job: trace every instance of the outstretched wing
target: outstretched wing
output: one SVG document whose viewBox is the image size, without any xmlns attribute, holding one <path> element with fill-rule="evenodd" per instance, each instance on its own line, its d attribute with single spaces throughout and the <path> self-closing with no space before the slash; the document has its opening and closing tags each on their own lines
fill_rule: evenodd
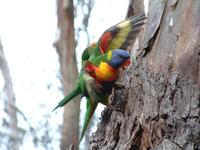
<svg viewBox="0 0 200 150">
<path fill-rule="evenodd" d="M 139 14 L 141 15 L 136 15 L 129 18 L 110 28 L 103 33 L 98 42 L 98 45 L 99 49 L 101 52 L 103 54 L 109 51 L 109 50 L 120 49 L 126 50 L 132 43 L 136 38 L 139 32 L 141 27 L 144 23 L 145 17 L 146 19 L 145 14 Z"/>
</svg>

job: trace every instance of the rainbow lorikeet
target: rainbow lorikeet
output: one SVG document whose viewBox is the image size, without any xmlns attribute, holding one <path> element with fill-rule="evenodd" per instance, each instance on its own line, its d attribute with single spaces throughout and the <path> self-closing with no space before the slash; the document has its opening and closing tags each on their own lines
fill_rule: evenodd
<svg viewBox="0 0 200 150">
<path fill-rule="evenodd" d="M 86 108 L 87 106 L 86 113 L 83 128 L 81 134 L 81 140 L 83 137 L 89 122 L 99 102 L 105 105 L 109 104 L 108 103 L 109 95 L 110 95 L 112 88 L 118 75 L 118 71 L 121 66 L 125 64 L 126 65 L 128 60 L 129 63 L 130 57 L 129 52 L 127 51 L 117 49 L 117 50 L 110 51 L 105 54 L 98 56 L 95 61 L 97 65 L 91 64 L 90 62 L 86 62 L 85 66 L 85 70 L 90 77 L 92 77 L 91 84 L 92 82 L 91 88 L 96 92 L 95 96 L 89 94 L 89 98 L 87 98 L 87 103 Z"/>
<path fill-rule="evenodd" d="M 115 55 L 113 59 L 108 63 L 106 61 L 104 56 L 104 60 L 102 56 L 102 55 L 106 53 L 108 53 L 109 58 L 113 57 L 111 52 L 115 49 L 122 48 L 120 49 L 127 50 L 130 45 L 134 43 L 131 42 L 134 41 L 138 34 L 142 25 L 144 24 L 145 17 L 144 13 L 140 15 L 131 17 L 124 21 L 123 21 L 115 26 L 112 27 L 105 31 L 97 43 L 94 43 L 89 47 L 85 49 L 82 55 L 82 63 L 85 63 L 85 68 L 87 73 L 88 73 L 94 78 L 96 83 L 98 82 L 98 85 L 101 85 L 100 93 L 104 95 L 104 99 L 101 99 L 101 103 L 106 104 L 108 103 L 108 98 L 110 94 L 115 81 L 117 78 L 118 72 L 118 68 L 122 65 L 127 65 L 128 63 L 127 62 L 131 59 L 124 59 L 124 63 L 120 62 L 120 55 Z M 84 124 L 81 135 L 81 140 L 84 135 L 84 133 L 93 114 L 99 102 L 87 100 L 87 110 L 86 112 Z M 119 52 L 117 53 L 121 53 L 123 52 Z"/>
<path fill-rule="evenodd" d="M 114 83 L 117 78 L 118 70 L 123 65 L 128 61 L 130 57 L 128 51 L 126 51 L 136 37 L 139 32 L 142 25 L 144 24 L 145 17 L 144 13 L 140 15 L 137 15 L 129 18 L 114 26 L 105 31 L 100 38 L 97 43 L 94 44 L 85 49 L 82 55 L 82 68 L 74 90 L 62 100 L 57 105 L 54 110 L 58 108 L 63 106 L 75 97 L 79 95 L 86 97 L 87 101 L 87 109 L 84 122 L 83 129 L 81 135 L 81 139 L 83 138 L 85 131 L 90 120 L 99 102 L 105 105 L 107 105 L 108 98 Z"/>
<path fill-rule="evenodd" d="M 103 103 L 101 104 L 107 105 L 108 99 L 115 80 L 117 77 L 118 70 L 122 65 L 125 61 L 130 59 L 129 53 L 128 51 L 120 50 L 114 50 L 99 56 L 96 61 L 100 64 L 99 67 L 93 65 L 88 62 L 87 62 L 86 66 L 83 67 L 79 75 L 79 78 L 77 82 L 76 88 L 67 96 L 62 100 L 59 103 L 54 110 L 65 105 L 65 104 L 78 95 L 82 94 L 82 97 L 86 97 L 87 101 L 87 106 L 85 118 L 82 132 L 81 133 L 81 140 L 83 137 L 89 122 L 98 104 L 99 103 Z M 103 78 L 97 78 L 98 80 L 94 79 L 99 76 L 99 77 L 103 76 Z M 116 75 L 113 77 L 114 73 Z"/>
</svg>

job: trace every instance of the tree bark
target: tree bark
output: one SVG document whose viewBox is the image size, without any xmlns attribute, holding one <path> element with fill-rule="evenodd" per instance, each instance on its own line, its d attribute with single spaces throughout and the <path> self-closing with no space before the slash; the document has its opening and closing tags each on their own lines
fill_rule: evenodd
<svg viewBox="0 0 200 150">
<path fill-rule="evenodd" d="M 140 13 L 144 13 L 144 0 L 130 0 L 129 3 L 127 14 L 127 17 L 129 17 Z"/>
<path fill-rule="evenodd" d="M 17 113 L 15 101 L 15 95 L 14 93 L 12 81 L 8 65 L 6 59 L 4 55 L 3 48 L 0 40 L 0 68 L 5 82 L 3 92 L 4 90 L 5 98 L 5 111 L 8 115 L 9 116 L 8 127 L 9 134 L 8 136 L 7 149 L 11 150 L 17 150 L 19 149 L 19 145 L 20 141 L 18 134 L 19 134 L 18 130 L 18 126 Z"/>
<path fill-rule="evenodd" d="M 60 33 L 58 41 L 56 41 L 54 45 L 57 49 L 58 55 L 59 55 L 61 74 L 62 77 L 61 80 L 64 87 L 64 95 L 66 95 L 73 89 L 78 75 L 76 59 L 75 52 L 74 28 L 74 11 L 73 0 L 57 0 L 58 25 L 59 33 Z M 61 143 L 60 148 L 61 146 L 61 150 L 65 150 L 71 146 L 69 145 L 78 145 L 79 118 L 79 114 L 80 98 L 76 98 L 64 107 L 63 124 L 62 128 Z"/>
<path fill-rule="evenodd" d="M 149 2 L 149 10 L 147 23 L 144 31 L 143 48 L 145 55 L 140 54 L 137 58 L 137 63 L 132 64 L 123 74 L 119 80 L 125 86 L 116 86 L 110 100 L 115 109 L 111 109 L 107 108 L 102 114 L 102 120 L 98 127 L 98 130 L 94 133 L 90 139 L 90 149 L 124 149 L 138 149 L 142 150 L 151 149 L 159 150 L 170 149 L 168 150 L 181 149 L 187 150 L 196 149 L 200 149 L 200 70 L 200 21 L 199 17 L 200 11 L 200 3 L 196 0 L 191 1 L 185 0 L 155 0 Z"/>
</svg>

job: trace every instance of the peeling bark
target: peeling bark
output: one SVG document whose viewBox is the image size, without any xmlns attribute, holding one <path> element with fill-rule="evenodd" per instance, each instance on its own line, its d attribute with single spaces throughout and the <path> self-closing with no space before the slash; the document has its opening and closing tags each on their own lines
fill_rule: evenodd
<svg viewBox="0 0 200 150">
<path fill-rule="evenodd" d="M 145 54 L 150 50 L 152 45 L 156 38 L 157 34 L 158 33 L 161 21 L 165 8 L 167 1 L 167 0 L 155 0 L 149 3 L 149 7 L 148 18 L 146 27 L 144 33 L 143 45 L 142 49 L 145 50 Z"/>
<path fill-rule="evenodd" d="M 127 18 L 128 17 L 135 15 L 139 13 L 144 13 L 144 0 L 130 0 L 129 3 L 127 14 Z"/>
<path fill-rule="evenodd" d="M 110 100 L 115 109 L 106 108 L 102 114 L 102 120 L 97 130 L 90 139 L 90 145 L 89 149 L 114 149 L 118 150 L 133 149 L 138 149 L 142 150 L 151 149 L 161 150 L 168 149 L 182 149 L 187 150 L 196 149 L 200 149 L 200 76 L 199 72 L 200 62 L 200 21 L 199 17 L 200 11 L 200 5 L 199 1 L 190 1 L 186 0 L 178 1 L 169 0 L 169 1 L 162 0 L 150 1 L 148 21 L 144 34 L 143 47 L 147 52 L 144 58 L 141 53 L 137 58 L 137 63 L 133 64 L 123 73 L 118 82 L 123 83 L 122 86 L 116 86 Z"/>
</svg>

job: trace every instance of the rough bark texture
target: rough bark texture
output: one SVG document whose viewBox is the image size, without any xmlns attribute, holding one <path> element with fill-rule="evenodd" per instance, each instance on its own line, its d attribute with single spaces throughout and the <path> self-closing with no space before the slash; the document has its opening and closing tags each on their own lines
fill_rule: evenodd
<svg viewBox="0 0 200 150">
<path fill-rule="evenodd" d="M 98 130 L 94 133 L 90 139 L 90 145 L 89 149 L 113 149 L 120 150 L 133 149 L 147 150 L 145 149 L 168 150 L 185 150 L 200 149 L 200 61 L 200 21 L 199 17 L 200 11 L 200 4 L 198 0 L 189 1 L 187 0 L 156 0 L 150 1 L 147 25 L 144 32 L 143 48 L 146 52 L 145 58 L 138 54 L 137 63 L 131 65 L 123 74 L 119 80 L 123 86 L 116 86 L 110 100 L 115 109 L 106 109 L 102 114 L 102 121 L 98 126 Z"/>
<path fill-rule="evenodd" d="M 73 0 L 57 0 L 57 4 L 58 24 L 59 33 L 60 33 L 58 41 L 56 41 L 55 46 L 59 55 L 59 57 L 61 68 L 61 74 L 62 78 L 61 80 L 64 87 L 64 95 L 67 95 L 73 88 L 78 75 L 76 59 L 75 54 L 74 28 L 74 11 Z M 67 105 L 65 105 L 64 109 L 63 122 L 61 140 L 61 150 L 65 150 L 71 146 L 69 145 L 78 145 L 78 141 L 79 119 L 79 111 L 80 101 L 75 99 Z"/>
<path fill-rule="evenodd" d="M 0 68 L 5 82 L 3 91 L 5 94 L 5 111 L 8 115 L 9 116 L 8 127 L 9 132 L 8 139 L 9 137 L 7 144 L 7 149 L 10 150 L 17 150 L 19 149 L 19 145 L 20 141 L 18 134 L 18 126 L 17 113 L 15 101 L 15 95 L 14 93 L 12 81 L 8 65 L 6 59 L 4 55 L 3 48 L 0 41 Z"/>
<path fill-rule="evenodd" d="M 144 0 L 130 0 L 129 3 L 127 14 L 127 17 L 129 17 L 139 13 L 143 13 L 144 11 Z"/>
</svg>

